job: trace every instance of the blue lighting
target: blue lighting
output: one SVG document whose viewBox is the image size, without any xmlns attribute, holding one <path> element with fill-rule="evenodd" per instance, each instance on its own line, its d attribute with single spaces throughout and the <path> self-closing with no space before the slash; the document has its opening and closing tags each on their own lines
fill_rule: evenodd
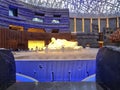
<svg viewBox="0 0 120 90">
<path fill-rule="evenodd" d="M 37 80 L 29 76 L 24 75 L 22 74 L 16 73 L 16 81 L 21 82 L 39 82 Z"/>
</svg>

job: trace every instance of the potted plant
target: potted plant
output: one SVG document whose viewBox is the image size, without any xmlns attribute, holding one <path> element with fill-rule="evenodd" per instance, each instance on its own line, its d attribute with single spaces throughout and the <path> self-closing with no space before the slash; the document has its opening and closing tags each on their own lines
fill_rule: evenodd
<svg viewBox="0 0 120 90">
<path fill-rule="evenodd" d="M 118 29 L 110 35 L 109 40 L 110 38 L 110 42 L 111 41 L 116 44 L 116 45 L 120 47 L 120 28 Z"/>
</svg>

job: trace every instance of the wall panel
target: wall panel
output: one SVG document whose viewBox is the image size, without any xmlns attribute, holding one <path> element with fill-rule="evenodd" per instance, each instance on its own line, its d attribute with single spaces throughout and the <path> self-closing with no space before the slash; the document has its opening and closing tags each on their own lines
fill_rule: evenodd
<svg viewBox="0 0 120 90">
<path fill-rule="evenodd" d="M 113 30 L 115 30 L 117 26 L 117 18 L 109 18 L 109 27 Z"/>
<path fill-rule="evenodd" d="M 82 19 L 81 18 L 77 18 L 76 21 L 76 28 L 77 32 L 82 32 Z"/>
<path fill-rule="evenodd" d="M 72 18 L 70 18 L 70 31 L 73 32 L 74 32 L 74 19 Z"/>
<path fill-rule="evenodd" d="M 90 33 L 90 19 L 86 19 L 84 20 L 85 24 L 84 22 L 85 27 L 84 28 L 84 32 L 88 33 L 89 31 Z"/>
<path fill-rule="evenodd" d="M 98 18 L 93 18 L 92 23 L 92 32 L 96 32 L 98 29 Z"/>
<path fill-rule="evenodd" d="M 28 40 L 41 40 L 45 41 L 46 46 L 48 44 L 49 44 L 50 41 L 52 37 L 56 37 L 54 38 L 59 39 L 57 38 L 62 39 L 71 40 L 71 33 L 35 33 L 24 31 L 25 32 L 21 31 L 12 30 L 4 28 L 0 28 L 0 48 L 6 48 L 10 49 L 10 48 L 14 49 L 14 50 L 19 48 L 20 49 L 28 49 Z"/>
<path fill-rule="evenodd" d="M 100 25 L 101 23 L 100 28 L 101 26 L 100 31 L 101 32 L 103 32 L 103 29 L 106 28 L 106 19 L 100 19 Z"/>
</svg>

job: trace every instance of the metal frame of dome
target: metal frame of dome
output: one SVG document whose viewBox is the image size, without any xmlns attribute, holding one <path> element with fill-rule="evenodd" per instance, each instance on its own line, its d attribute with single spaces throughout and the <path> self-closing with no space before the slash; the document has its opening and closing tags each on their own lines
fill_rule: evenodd
<svg viewBox="0 0 120 90">
<path fill-rule="evenodd" d="M 70 12 L 70 15 L 73 16 L 79 16 L 83 15 L 84 17 L 84 14 L 89 14 L 91 16 L 95 15 L 100 16 L 107 16 L 112 15 L 116 16 L 120 15 L 120 0 L 20 0 L 20 1 L 31 4 L 36 6 L 40 6 L 50 8 L 58 8 L 60 9 L 69 8 Z"/>
</svg>

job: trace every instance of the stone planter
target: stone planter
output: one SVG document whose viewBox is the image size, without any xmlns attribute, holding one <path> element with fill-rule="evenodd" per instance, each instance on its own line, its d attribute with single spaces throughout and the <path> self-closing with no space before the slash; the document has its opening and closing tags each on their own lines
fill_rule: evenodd
<svg viewBox="0 0 120 90">
<path fill-rule="evenodd" d="M 0 90 L 6 90 L 6 88 L 7 88 L 12 85 L 12 84 L 16 82 L 16 70 L 15 63 L 13 55 L 10 50 L 2 49 L 0 49 Z"/>
<path fill-rule="evenodd" d="M 111 46 L 107 46 L 107 47 L 100 48 L 100 49 L 96 57 L 96 82 L 105 90 L 120 90 L 120 47 Z M 98 88 L 97 90 L 99 90 Z"/>
</svg>

